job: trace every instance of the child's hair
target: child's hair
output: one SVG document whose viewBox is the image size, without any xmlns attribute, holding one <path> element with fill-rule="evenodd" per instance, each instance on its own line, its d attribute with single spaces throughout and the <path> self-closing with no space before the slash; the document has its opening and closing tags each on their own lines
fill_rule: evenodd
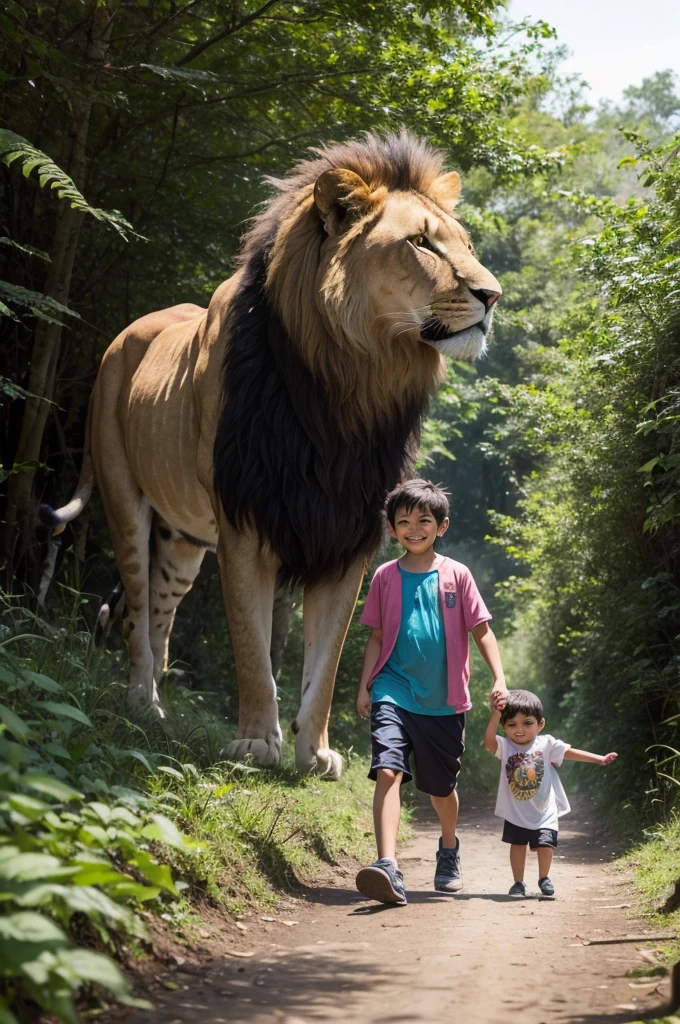
<svg viewBox="0 0 680 1024">
<path fill-rule="evenodd" d="M 526 690 L 517 689 L 508 691 L 507 702 L 501 712 L 500 721 L 502 725 L 519 714 L 520 715 L 532 716 L 536 718 L 538 722 L 542 721 L 544 717 L 543 708 L 541 701 L 536 695 Z"/>
<path fill-rule="evenodd" d="M 449 511 L 449 504 L 447 495 L 444 490 L 431 482 L 420 478 L 415 478 L 399 484 L 387 497 L 386 510 L 387 519 L 394 529 L 397 511 L 403 507 L 409 515 L 415 506 L 422 511 L 430 510 L 439 527 L 448 515 Z"/>
</svg>

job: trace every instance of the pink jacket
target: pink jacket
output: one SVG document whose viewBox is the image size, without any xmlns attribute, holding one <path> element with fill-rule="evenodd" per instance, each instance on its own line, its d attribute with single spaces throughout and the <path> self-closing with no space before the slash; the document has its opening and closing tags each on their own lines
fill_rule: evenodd
<svg viewBox="0 0 680 1024">
<path fill-rule="evenodd" d="M 458 713 L 470 710 L 471 704 L 468 685 L 470 672 L 468 633 L 477 626 L 491 618 L 469 569 L 464 565 L 444 556 L 439 556 L 435 566 L 438 570 L 441 607 L 445 631 L 447 660 L 448 686 L 447 705 L 455 708 Z M 363 624 L 384 631 L 380 656 L 370 677 L 369 687 L 388 660 L 396 642 L 401 623 L 402 600 L 401 577 L 397 559 L 378 567 L 373 577 L 360 620 Z"/>
</svg>

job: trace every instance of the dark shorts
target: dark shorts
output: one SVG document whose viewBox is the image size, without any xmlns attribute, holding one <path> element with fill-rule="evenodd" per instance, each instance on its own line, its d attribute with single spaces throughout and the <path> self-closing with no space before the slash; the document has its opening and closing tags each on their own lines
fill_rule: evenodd
<svg viewBox="0 0 680 1024">
<path fill-rule="evenodd" d="M 416 787 L 421 791 L 434 796 L 448 797 L 455 788 L 464 750 L 465 728 L 465 713 L 437 716 L 412 713 L 389 702 L 378 702 L 371 707 L 372 762 L 368 777 L 375 781 L 380 768 L 403 772 L 402 783 L 409 782 L 415 776 Z M 410 772 L 409 757 L 413 754 L 414 774 Z"/>
<path fill-rule="evenodd" d="M 546 847 L 557 848 L 558 832 L 552 829 L 544 828 L 534 830 L 518 826 L 505 820 L 502 837 L 502 841 L 514 845 L 529 845 L 530 849 L 534 850 L 540 847 Z"/>
</svg>

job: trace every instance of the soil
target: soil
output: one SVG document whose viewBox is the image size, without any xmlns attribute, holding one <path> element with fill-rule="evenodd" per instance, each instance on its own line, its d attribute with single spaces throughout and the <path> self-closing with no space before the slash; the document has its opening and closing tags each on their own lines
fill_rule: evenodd
<svg viewBox="0 0 680 1024">
<path fill-rule="evenodd" d="M 165 957 L 136 988 L 155 1002 L 154 1014 L 131 1011 L 124 1018 L 130 1024 L 273 1024 L 315 1024 L 338 1021 L 360 1024 L 450 1024 L 615 1024 L 661 1016 L 669 997 L 668 979 L 637 979 L 625 973 L 636 968 L 653 967 L 660 944 L 649 924 L 631 917 L 631 879 L 610 865 L 617 848 L 589 802 L 582 798 L 561 824 L 560 843 L 551 873 L 557 898 L 509 898 L 508 847 L 500 842 L 500 822 L 486 809 L 463 805 L 459 829 L 465 890 L 449 897 L 432 889 L 434 857 L 439 832 L 431 810 L 419 809 L 415 839 L 400 855 L 409 903 L 405 908 L 368 903 L 354 890 L 354 867 L 337 867 L 328 879 L 285 901 L 275 912 L 253 912 L 224 931 L 216 918 L 200 930 L 206 947 L 197 951 L 165 949 Z M 529 854 L 527 880 L 529 890 L 538 893 L 535 855 Z M 611 943 L 583 944 L 598 939 L 616 939 Z M 619 941 L 631 936 L 646 937 L 633 942 Z"/>
</svg>

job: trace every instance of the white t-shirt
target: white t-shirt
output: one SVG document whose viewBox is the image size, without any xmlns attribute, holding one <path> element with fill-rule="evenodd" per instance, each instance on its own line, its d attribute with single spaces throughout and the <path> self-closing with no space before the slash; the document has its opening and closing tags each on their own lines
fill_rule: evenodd
<svg viewBox="0 0 680 1024">
<path fill-rule="evenodd" d="M 544 828 L 558 830 L 558 817 L 571 810 L 555 766 L 560 766 L 570 745 L 550 735 L 539 734 L 529 746 L 518 746 L 505 736 L 497 736 L 497 747 L 496 756 L 502 763 L 495 814 L 516 825 L 533 830 Z"/>
</svg>

